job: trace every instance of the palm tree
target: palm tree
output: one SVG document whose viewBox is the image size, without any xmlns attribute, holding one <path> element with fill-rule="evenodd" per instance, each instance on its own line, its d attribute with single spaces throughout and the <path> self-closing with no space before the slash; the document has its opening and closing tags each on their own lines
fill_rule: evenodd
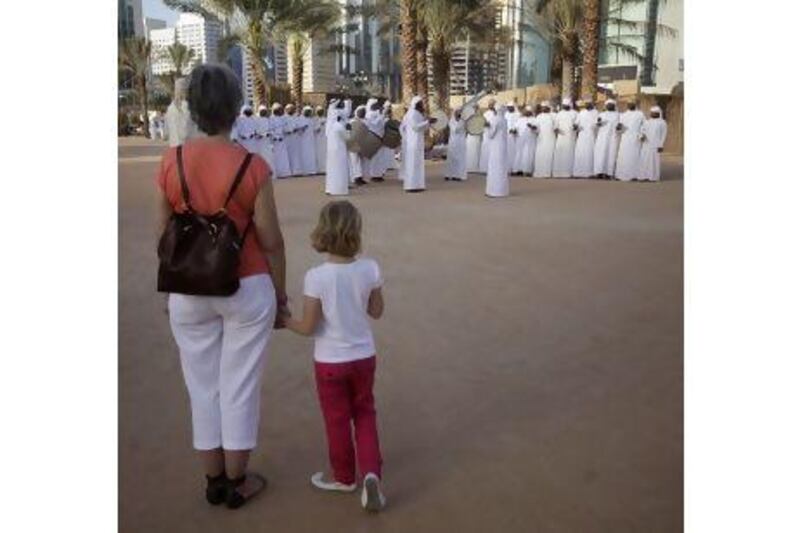
<svg viewBox="0 0 800 533">
<path fill-rule="evenodd" d="M 402 90 L 402 96 L 404 103 L 409 104 L 412 97 L 417 88 L 418 67 L 417 62 L 418 55 L 417 34 L 417 7 L 420 0 L 400 0 L 400 37 L 403 61 L 401 78 Z"/>
<path fill-rule="evenodd" d="M 150 61 L 151 47 L 150 42 L 143 38 L 139 37 L 133 37 L 123 40 L 120 47 L 118 60 L 119 68 L 131 74 L 138 94 L 144 120 L 144 132 L 145 136 L 149 137 L 148 104 L 148 88 L 147 84 L 150 67 Z"/>
<path fill-rule="evenodd" d="M 455 46 L 459 43 L 468 41 L 470 46 L 480 48 L 496 46 L 498 36 L 494 23 L 497 7 L 495 0 L 427 0 L 421 8 L 421 19 L 427 31 L 433 78 L 435 102 L 438 109 L 449 110 L 449 87 L 451 59 Z"/>
<path fill-rule="evenodd" d="M 643 85 L 651 85 L 654 68 L 654 54 L 655 40 L 657 35 L 673 38 L 677 35 L 677 31 L 671 27 L 657 22 L 658 7 L 668 0 L 607 0 L 607 7 L 601 13 L 600 26 L 606 28 L 611 31 L 601 32 L 599 40 L 600 49 L 605 49 L 606 53 L 614 53 L 616 62 L 623 60 L 633 61 L 642 67 L 640 71 L 640 79 Z M 625 16 L 625 7 L 648 3 L 647 20 L 633 20 Z"/>
<path fill-rule="evenodd" d="M 561 91 L 562 97 L 573 97 L 575 90 L 575 68 L 581 57 L 581 43 L 580 38 L 583 27 L 583 0 L 534 0 L 536 12 L 544 15 L 544 19 L 553 42 L 555 61 L 561 64 Z"/>
<path fill-rule="evenodd" d="M 195 51 L 176 41 L 161 52 L 169 58 L 173 68 L 168 72 L 158 76 L 159 80 L 165 87 L 168 94 L 172 95 L 174 92 L 175 81 L 180 77 L 186 74 L 191 66 L 195 57 Z"/>
<path fill-rule="evenodd" d="M 600 39 L 601 0 L 583 0 L 583 21 L 582 38 L 583 60 L 582 78 L 581 97 L 593 100 L 597 97 L 598 66 Z"/>
<path fill-rule="evenodd" d="M 341 8 L 337 3 L 325 0 L 314 3 L 305 9 L 295 18 L 278 23 L 274 33 L 280 40 L 284 40 L 288 43 L 290 59 L 292 66 L 292 99 L 299 105 L 302 100 L 304 57 L 313 38 L 321 38 L 333 32 L 341 17 Z"/>
<path fill-rule="evenodd" d="M 315 11 L 320 5 L 333 3 L 334 0 L 163 0 L 166 5 L 177 10 L 201 14 L 205 17 L 222 20 L 229 33 L 226 39 L 226 47 L 234 44 L 238 45 L 244 50 L 247 60 L 247 66 L 254 78 L 254 94 L 256 105 L 268 103 L 271 83 L 267 75 L 266 57 L 268 46 L 277 44 L 282 34 L 281 25 L 291 25 L 298 20 L 305 20 L 305 14 L 310 11 Z"/>
</svg>

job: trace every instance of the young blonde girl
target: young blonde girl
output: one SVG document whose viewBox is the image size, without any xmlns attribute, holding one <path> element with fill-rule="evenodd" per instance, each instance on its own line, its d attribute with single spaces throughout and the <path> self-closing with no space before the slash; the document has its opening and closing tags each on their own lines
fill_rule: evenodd
<svg viewBox="0 0 800 533">
<path fill-rule="evenodd" d="M 357 489 L 356 463 L 363 481 L 361 503 L 366 510 L 376 512 L 386 505 L 380 486 L 382 460 L 379 447 L 373 391 L 376 362 L 376 350 L 368 318 L 379 319 L 383 313 L 382 278 L 378 264 L 372 259 L 357 256 L 361 248 L 361 215 L 349 201 L 335 201 L 323 206 L 318 223 L 311 235 L 312 245 L 317 252 L 328 254 L 325 262 L 309 270 L 305 276 L 303 318 L 298 320 L 286 315 L 286 327 L 298 334 L 315 337 L 314 357 L 317 388 L 328 440 L 331 476 L 318 472 L 311 477 L 312 484 L 319 489 L 329 491 L 352 492 Z"/>
</svg>

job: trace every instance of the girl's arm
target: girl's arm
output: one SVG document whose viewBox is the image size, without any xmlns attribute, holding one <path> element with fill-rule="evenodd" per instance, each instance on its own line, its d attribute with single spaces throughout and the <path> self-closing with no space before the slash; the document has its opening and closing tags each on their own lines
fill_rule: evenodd
<svg viewBox="0 0 800 533">
<path fill-rule="evenodd" d="M 367 309 L 368 315 L 374 319 L 380 319 L 384 310 L 384 302 L 381 287 L 379 287 L 372 290 L 369 297 Z"/>
<path fill-rule="evenodd" d="M 285 317 L 286 327 L 297 334 L 305 336 L 309 336 L 313 334 L 322 315 L 321 300 L 307 296 L 304 296 L 303 314 L 302 319 L 298 320 L 288 316 Z"/>
</svg>

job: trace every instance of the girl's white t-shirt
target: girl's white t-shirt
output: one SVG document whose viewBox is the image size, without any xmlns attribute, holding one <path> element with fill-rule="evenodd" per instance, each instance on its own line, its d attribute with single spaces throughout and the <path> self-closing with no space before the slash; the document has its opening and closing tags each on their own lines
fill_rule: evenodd
<svg viewBox="0 0 800 533">
<path fill-rule="evenodd" d="M 369 258 L 360 258 L 351 263 L 336 263 L 326 262 L 309 270 L 306 274 L 304 284 L 304 295 L 321 300 L 322 318 L 314 334 L 315 342 L 314 357 L 316 361 L 328 363 L 340 363 L 367 358 L 375 355 L 376 351 L 367 313 L 367 306 L 371 291 L 382 286 L 383 282 L 377 262 Z"/>
</svg>

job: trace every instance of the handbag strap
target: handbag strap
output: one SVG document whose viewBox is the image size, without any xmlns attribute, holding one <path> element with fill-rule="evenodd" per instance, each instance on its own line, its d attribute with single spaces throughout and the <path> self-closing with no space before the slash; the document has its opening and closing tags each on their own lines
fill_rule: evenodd
<svg viewBox="0 0 800 533">
<path fill-rule="evenodd" d="M 248 167 L 252 158 L 252 153 L 248 152 L 245 157 L 230 188 L 230 189 L 222 209 L 225 209 L 232 198 L 236 190 L 241 182 Z"/>
<path fill-rule="evenodd" d="M 177 145 L 177 162 L 178 174 L 181 187 L 183 200 L 186 207 L 189 212 L 194 212 L 193 206 L 191 206 L 189 190 L 185 177 L 182 153 L 183 149 L 183 145 Z"/>
</svg>

